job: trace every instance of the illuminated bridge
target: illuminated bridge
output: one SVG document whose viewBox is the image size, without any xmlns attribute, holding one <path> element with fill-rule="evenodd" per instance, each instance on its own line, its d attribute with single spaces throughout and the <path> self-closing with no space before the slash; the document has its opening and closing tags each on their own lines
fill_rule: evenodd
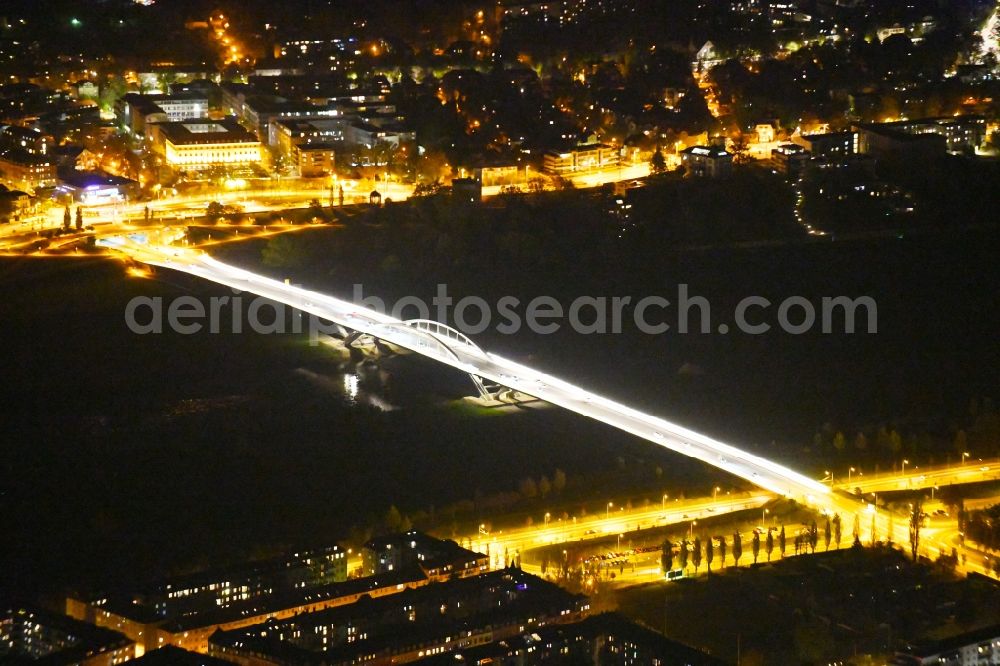
<svg viewBox="0 0 1000 666">
<path fill-rule="evenodd" d="M 821 508 L 856 511 L 857 501 L 848 504 L 827 486 L 779 464 L 683 427 L 659 417 L 642 412 L 545 373 L 485 351 L 466 336 L 440 323 L 424 320 L 403 321 L 325 294 L 280 282 L 216 260 L 199 251 L 150 242 L 144 235 L 138 235 L 101 239 L 100 244 L 125 253 L 137 261 L 187 273 L 242 291 L 253 293 L 332 322 L 350 331 L 349 339 L 365 335 L 414 352 L 469 374 L 481 392 L 487 394 L 486 383 L 493 383 L 545 401 L 609 425 L 681 454 L 700 460 L 775 493 Z"/>
</svg>

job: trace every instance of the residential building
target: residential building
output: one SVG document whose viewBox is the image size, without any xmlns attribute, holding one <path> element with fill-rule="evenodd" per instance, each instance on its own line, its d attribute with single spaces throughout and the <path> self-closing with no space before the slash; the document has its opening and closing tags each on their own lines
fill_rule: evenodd
<svg viewBox="0 0 1000 666">
<path fill-rule="evenodd" d="M 586 142 L 577 144 L 562 150 L 551 150 L 546 152 L 543 157 L 543 168 L 547 173 L 564 177 L 603 169 L 616 168 L 620 165 L 620 152 L 618 148 L 597 141 L 592 137 Z"/>
<path fill-rule="evenodd" d="M 452 182 L 452 197 L 454 201 L 465 203 L 474 204 L 482 202 L 482 192 L 483 186 L 482 182 L 474 178 L 455 178 Z"/>
<path fill-rule="evenodd" d="M 333 143 L 308 143 L 295 146 L 292 152 L 293 163 L 297 168 L 300 176 L 306 178 L 329 176 L 336 174 L 335 148 Z"/>
<path fill-rule="evenodd" d="M 793 143 L 802 146 L 813 157 L 817 158 L 838 160 L 848 156 L 860 154 L 858 133 L 854 131 L 802 135 L 797 135 L 792 138 Z"/>
<path fill-rule="evenodd" d="M 458 177 L 463 178 L 473 178 L 480 181 L 483 187 L 500 186 L 524 186 L 527 182 L 527 167 L 515 158 L 500 158 L 487 159 L 473 167 L 458 167 Z"/>
<path fill-rule="evenodd" d="M 971 154 L 982 144 L 987 135 L 987 124 L 984 117 L 976 115 L 962 115 L 916 119 L 864 126 L 862 130 L 868 133 L 867 140 L 872 141 L 871 133 L 887 134 L 893 132 L 898 132 L 914 136 L 937 135 L 945 138 L 945 149 L 950 153 L 962 153 Z M 876 149 L 882 148 L 881 143 Z"/>
<path fill-rule="evenodd" d="M 19 151 L 27 155 L 44 157 L 50 154 L 52 147 L 52 138 L 36 130 L 15 125 L 0 125 L 0 151 Z"/>
<path fill-rule="evenodd" d="M 485 555 L 468 550 L 449 540 L 440 540 L 420 532 L 412 531 L 404 533 L 389 535 L 375 538 L 366 543 L 362 550 L 362 562 L 364 572 L 370 575 L 398 570 L 412 566 L 418 566 L 432 579 L 454 575 L 461 576 L 475 575 L 487 569 L 488 559 Z"/>
<path fill-rule="evenodd" d="M 38 198 L 18 190 L 7 190 L 2 186 L 0 186 L 0 203 L 5 204 L 0 207 L 0 211 L 9 210 L 9 213 L 0 212 L 0 223 L 18 222 L 22 219 L 35 213 L 38 211 Z"/>
<path fill-rule="evenodd" d="M 355 603 L 361 599 L 394 595 L 410 588 L 427 585 L 432 581 L 418 568 L 413 568 L 323 585 L 296 588 L 278 587 L 262 590 L 255 597 L 243 585 L 236 587 L 230 584 L 227 605 L 206 603 L 207 597 L 194 593 L 197 603 L 186 610 L 170 610 L 184 605 L 164 606 L 164 601 L 151 605 L 150 601 L 125 594 L 99 595 L 89 599 L 67 598 L 67 614 L 72 617 L 121 632 L 148 650 L 171 645 L 198 652 L 207 652 L 209 637 L 216 631 L 237 629 L 273 620 L 281 620 L 332 607 Z M 186 601 L 192 594 L 189 589 L 172 591 L 175 595 L 172 600 Z"/>
<path fill-rule="evenodd" d="M 692 146 L 680 152 L 682 163 L 687 169 L 688 174 L 697 177 L 719 178 L 729 175 L 732 170 L 732 163 L 733 155 L 721 147 L 699 146 Z"/>
<path fill-rule="evenodd" d="M 981 666 L 1000 664 L 1000 625 L 993 625 L 938 641 L 915 645 L 904 651 L 898 652 L 889 663 L 893 666 Z"/>
<path fill-rule="evenodd" d="M 775 141 L 776 135 L 774 127 L 771 123 L 760 123 L 755 126 L 754 131 L 756 138 L 757 143 L 770 143 Z"/>
<path fill-rule="evenodd" d="M 244 664 L 266 664 L 283 665 L 319 663 L 335 666 L 366 662 L 376 664 L 405 663 L 428 657 L 471 648 L 550 626 L 580 621 L 589 610 L 589 601 L 582 595 L 569 593 L 554 584 L 515 568 L 501 570 L 408 590 L 382 599 L 364 599 L 352 604 L 305 614 L 281 621 L 267 622 L 235 630 L 216 632 L 209 640 L 209 655 Z"/>
<path fill-rule="evenodd" d="M 269 121 L 268 138 L 268 144 L 276 150 L 281 155 L 291 159 L 294 147 L 316 143 L 321 143 L 325 144 L 344 141 L 347 118 L 339 116 L 319 116 L 299 118 L 274 117 Z"/>
<path fill-rule="evenodd" d="M 207 655 L 189 651 L 168 645 L 148 652 L 137 659 L 128 662 L 128 666 L 229 666 L 229 662 L 211 657 Z"/>
<path fill-rule="evenodd" d="M 370 148 L 380 143 L 388 143 L 398 147 L 403 143 L 415 141 L 415 133 L 405 128 L 401 123 L 381 120 L 373 121 L 358 121 L 350 123 L 346 126 L 345 135 L 346 142 L 353 145 Z"/>
<path fill-rule="evenodd" d="M 922 160 L 946 154 L 947 140 L 943 135 L 936 133 L 910 133 L 905 127 L 895 128 L 895 123 L 859 125 L 857 129 L 859 153 L 879 158 L 893 157 L 901 159 Z"/>
<path fill-rule="evenodd" d="M 57 172 L 55 160 L 48 156 L 35 155 L 21 150 L 0 150 L 0 184 L 4 184 L 12 189 L 17 189 L 32 193 L 40 189 L 56 186 L 57 181 Z"/>
<path fill-rule="evenodd" d="M 416 660 L 420 666 L 449 666 L 456 664 L 510 666 L 534 666 L 544 664 L 577 664 L 583 666 L 630 666 L 647 665 L 722 666 L 725 662 L 693 648 L 669 639 L 661 634 L 633 623 L 616 613 L 604 613 L 575 622 L 549 624 L 481 645 L 461 648 Z"/>
<path fill-rule="evenodd" d="M 66 616 L 51 613 L 30 606 L 9 604 L 0 607 L 0 661 L 14 663 L 38 661 L 50 666 L 112 666 L 123 663 L 143 653 L 137 647 L 135 642 L 117 632 L 91 625 Z"/>
<path fill-rule="evenodd" d="M 800 145 L 792 143 L 785 143 L 771 150 L 771 159 L 778 171 L 790 178 L 795 178 L 800 175 L 809 161 L 810 157 L 809 153 Z"/>
</svg>

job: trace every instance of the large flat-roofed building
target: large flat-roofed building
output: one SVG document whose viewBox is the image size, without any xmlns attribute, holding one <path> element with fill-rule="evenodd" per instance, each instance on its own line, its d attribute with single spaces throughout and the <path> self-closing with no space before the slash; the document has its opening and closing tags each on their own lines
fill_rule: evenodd
<svg viewBox="0 0 1000 666">
<path fill-rule="evenodd" d="M 71 596 L 66 601 L 66 611 L 71 617 L 120 632 L 150 651 L 168 645 L 204 652 L 210 635 L 217 629 L 233 629 L 273 619 L 288 618 L 307 611 L 353 603 L 365 596 L 373 598 L 428 584 L 431 579 L 417 566 L 368 577 L 347 579 L 347 554 L 343 549 L 333 546 L 301 551 L 265 561 L 206 571 L 160 581 L 142 588 Z"/>
<path fill-rule="evenodd" d="M 282 621 L 266 623 L 214 634 L 209 641 L 209 655 L 244 664 L 325 664 L 329 666 L 365 663 L 380 664 L 397 664 L 486 644 L 544 627 L 578 621 L 589 611 L 589 601 L 585 596 L 568 592 L 553 584 L 514 567 L 471 577 L 457 579 L 413 589 L 379 599 L 364 599 L 352 604 L 305 614 Z"/>
<path fill-rule="evenodd" d="M 620 151 L 615 147 L 594 141 L 583 143 L 562 150 L 551 150 L 546 152 L 543 157 L 543 168 L 547 173 L 560 176 L 565 176 L 594 171 L 607 168 L 617 168 L 620 163 Z"/>
<path fill-rule="evenodd" d="M 154 150 L 162 154 L 170 166 L 183 170 L 199 170 L 219 166 L 243 166 L 260 164 L 264 158 L 261 143 L 254 134 L 248 131 L 232 118 L 221 120 L 199 119 L 188 121 L 159 123 L 153 126 L 150 133 Z"/>
<path fill-rule="evenodd" d="M 947 140 L 943 135 L 936 133 L 912 133 L 903 128 L 897 128 L 890 124 L 871 124 L 858 126 L 859 146 L 859 153 L 879 158 L 891 157 L 920 160 L 945 155 L 947 148 Z"/>
<path fill-rule="evenodd" d="M 946 150 L 951 153 L 972 153 L 983 143 L 987 134 L 985 117 L 974 115 L 960 115 L 917 119 L 862 126 L 863 131 L 867 131 L 869 140 L 872 132 L 888 133 L 897 132 L 913 136 L 934 135 L 944 137 Z"/>
<path fill-rule="evenodd" d="M 356 602 L 363 598 L 378 598 L 429 584 L 429 578 L 418 567 L 324 585 L 292 589 L 281 588 L 268 591 L 267 595 L 244 599 L 227 606 L 211 606 L 164 616 L 148 604 L 120 595 L 104 596 L 88 599 L 67 598 L 67 615 L 121 632 L 148 650 L 170 645 L 199 652 L 207 651 L 209 638 L 215 631 L 236 629 L 274 620 L 288 619 L 304 613 Z"/>
<path fill-rule="evenodd" d="M 120 122 L 135 134 L 140 135 L 144 134 L 148 124 L 163 122 L 178 122 L 205 117 L 209 109 L 209 102 L 205 95 L 195 92 L 171 95 L 144 95 L 136 93 L 128 93 L 118 101 L 116 110 Z"/>
<path fill-rule="evenodd" d="M 126 662 L 141 654 L 134 641 L 117 632 L 87 624 L 72 618 L 23 605 L 8 604 L 0 607 L 0 662 L 16 664 L 37 662 L 52 666 L 112 666 Z"/>
<path fill-rule="evenodd" d="M 724 149 L 711 146 L 691 146 L 681 152 L 682 164 L 687 168 L 690 175 L 697 177 L 719 178 L 731 174 L 733 155 Z"/>
<path fill-rule="evenodd" d="M 101 171 L 91 172 L 73 171 L 61 175 L 57 190 L 71 196 L 74 201 L 88 205 L 94 205 L 125 201 L 139 193 L 140 187 L 137 181 L 112 175 Z"/>
</svg>

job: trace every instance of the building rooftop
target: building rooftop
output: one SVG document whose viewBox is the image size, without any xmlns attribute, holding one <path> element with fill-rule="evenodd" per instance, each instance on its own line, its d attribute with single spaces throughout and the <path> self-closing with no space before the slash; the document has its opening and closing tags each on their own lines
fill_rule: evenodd
<svg viewBox="0 0 1000 666">
<path fill-rule="evenodd" d="M 350 596 L 367 594 L 380 590 L 404 586 L 426 580 L 427 576 L 418 568 L 412 567 L 331 584 L 282 593 L 200 613 L 194 613 L 171 620 L 164 624 L 162 628 L 176 633 L 196 628 L 220 624 L 326 601 Z"/>
<path fill-rule="evenodd" d="M 188 651 L 174 646 L 168 645 L 152 651 L 146 652 L 144 656 L 127 663 L 137 666 L 229 666 L 230 663 L 207 655 Z"/>
<path fill-rule="evenodd" d="M 257 137 L 243 127 L 234 118 L 228 118 L 221 120 L 213 120 L 206 118 L 174 122 L 158 123 L 157 127 L 167 140 L 176 145 L 189 145 L 231 143 L 258 143 Z"/>
<path fill-rule="evenodd" d="M 697 145 L 689 147 L 683 150 L 681 154 L 686 154 L 712 158 L 730 157 L 733 155 L 724 149 L 718 147 Z"/>
<path fill-rule="evenodd" d="M 565 612 L 580 612 L 588 605 L 586 596 L 569 593 L 554 584 L 515 568 L 510 568 L 473 577 L 468 577 L 406 590 L 398 594 L 376 598 L 364 597 L 352 604 L 334 607 L 280 621 L 269 621 L 253 626 L 212 634 L 212 645 L 283 657 L 293 663 L 354 663 L 372 654 L 390 655 L 408 651 L 429 644 L 441 644 L 453 637 L 516 624 L 530 624 L 532 618 L 540 620 L 564 617 Z M 349 641 L 314 650 L 279 638 L 294 633 L 311 636 L 314 627 L 340 627 L 354 626 L 358 633 L 370 634 L 366 640 Z"/>
<path fill-rule="evenodd" d="M 936 641 L 929 641 L 910 646 L 906 653 L 913 656 L 924 658 L 956 650 L 968 645 L 994 640 L 1000 640 L 1000 625 L 992 625 Z"/>
<path fill-rule="evenodd" d="M 93 189 L 109 187 L 122 187 L 136 184 L 136 181 L 130 179 L 112 175 L 102 171 L 87 172 L 77 171 L 72 171 L 60 175 L 60 183 L 76 189 Z"/>
</svg>

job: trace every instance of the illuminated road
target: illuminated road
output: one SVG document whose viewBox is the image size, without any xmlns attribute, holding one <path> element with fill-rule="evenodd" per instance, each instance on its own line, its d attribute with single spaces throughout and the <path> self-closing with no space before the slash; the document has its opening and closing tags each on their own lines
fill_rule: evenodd
<svg viewBox="0 0 1000 666">
<path fill-rule="evenodd" d="M 593 514 L 585 518 L 565 520 L 551 520 L 547 523 L 522 528 L 503 530 L 471 538 L 472 549 L 482 552 L 489 552 L 493 558 L 502 557 L 505 551 L 511 555 L 544 545 L 574 542 L 603 538 L 702 519 L 748 509 L 757 509 L 773 499 L 773 495 L 765 492 L 721 497 L 717 499 L 707 498 L 670 502 L 666 507 L 654 505 L 647 508 Z"/>
<path fill-rule="evenodd" d="M 847 492 L 854 493 L 859 488 L 862 494 L 877 492 L 900 491 L 931 488 L 946 485 L 954 485 L 996 480 L 1000 479 L 1000 462 L 993 460 L 984 461 L 979 460 L 963 464 L 919 469 L 911 468 L 909 472 L 890 473 L 874 476 L 855 476 L 850 480 L 834 485 Z"/>
<path fill-rule="evenodd" d="M 236 289 L 256 294 L 397 346 L 423 355 L 479 378 L 549 402 L 640 437 L 660 446 L 707 463 L 773 492 L 821 508 L 831 508 L 834 495 L 828 486 L 781 465 L 706 436 L 659 417 L 644 413 L 545 373 L 484 351 L 462 334 L 439 326 L 432 331 L 322 293 L 287 284 L 226 264 L 198 251 L 166 245 L 145 244 L 142 238 L 102 239 L 101 244 L 124 252 L 138 261 L 184 272 Z"/>
</svg>

